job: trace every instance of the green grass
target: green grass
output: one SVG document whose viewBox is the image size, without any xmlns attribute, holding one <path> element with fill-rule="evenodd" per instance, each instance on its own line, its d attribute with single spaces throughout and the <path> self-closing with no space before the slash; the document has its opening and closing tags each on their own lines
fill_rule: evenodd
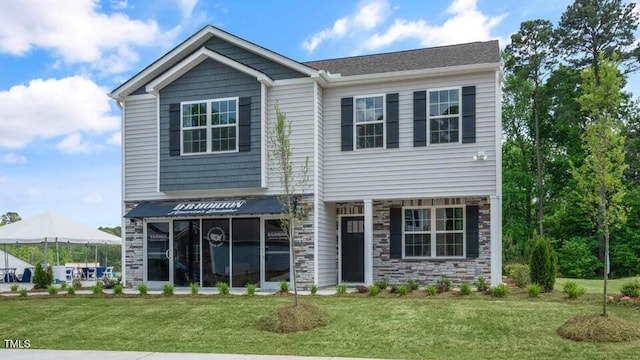
<svg viewBox="0 0 640 360">
<path fill-rule="evenodd" d="M 562 291 L 563 284 L 568 281 L 572 281 L 576 282 L 579 287 L 585 288 L 587 294 L 603 294 L 603 279 L 591 280 L 578 279 L 562 278 L 558 278 L 554 287 L 554 291 Z M 611 279 L 607 280 L 607 294 L 620 294 L 620 290 L 623 285 L 628 282 L 633 281 L 636 279 L 640 279 L 640 277 L 629 277 L 631 278 Z"/>
<path fill-rule="evenodd" d="M 141 297 L 137 295 L 56 297 L 0 298 L 0 339 L 29 339 L 33 348 L 225 353 L 347 357 L 423 359 L 435 358 L 466 359 L 488 358 L 497 359 L 580 359 L 635 358 L 640 350 L 640 341 L 602 344 L 569 341 L 559 337 L 555 332 L 566 320 L 580 313 L 598 313 L 601 309 L 600 296 L 588 293 L 579 299 L 569 300 L 559 291 L 529 298 L 525 289 L 511 289 L 506 298 L 496 298 L 478 293 L 463 297 L 448 293 L 427 297 L 424 291 L 414 291 L 406 297 L 399 297 L 386 291 L 374 298 L 363 294 L 303 297 L 303 301 L 313 302 L 329 313 L 330 323 L 326 326 L 299 333 L 277 334 L 258 329 L 258 319 L 293 301 L 290 296 L 242 296 L 196 295 L 167 297 L 161 296 Z M 640 325 L 640 311 L 636 308 L 609 306 L 610 313 Z M 65 329 L 66 336 L 60 336 L 61 329 Z"/>
</svg>

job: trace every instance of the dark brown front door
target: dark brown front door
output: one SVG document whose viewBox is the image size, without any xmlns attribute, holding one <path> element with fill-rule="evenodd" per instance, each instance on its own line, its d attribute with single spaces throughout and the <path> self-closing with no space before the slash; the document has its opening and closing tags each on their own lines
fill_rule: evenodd
<svg viewBox="0 0 640 360">
<path fill-rule="evenodd" d="M 364 219 L 361 215 L 354 217 L 343 217 L 341 221 L 341 247 L 342 269 L 342 281 L 357 283 L 364 283 Z"/>
</svg>

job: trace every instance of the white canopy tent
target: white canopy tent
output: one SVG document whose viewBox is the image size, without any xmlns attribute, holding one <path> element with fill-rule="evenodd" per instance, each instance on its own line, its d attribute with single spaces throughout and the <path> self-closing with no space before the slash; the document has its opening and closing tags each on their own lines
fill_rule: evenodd
<svg viewBox="0 0 640 360">
<path fill-rule="evenodd" d="M 0 244 L 26 245 L 31 245 L 44 244 L 45 260 L 45 264 L 47 261 L 47 245 L 55 245 L 57 250 L 59 244 L 96 245 L 96 259 L 97 257 L 97 245 L 122 245 L 121 238 L 93 228 L 52 212 L 47 212 L 29 218 L 0 227 Z M 59 259 L 57 255 L 56 260 L 59 264 Z"/>
</svg>

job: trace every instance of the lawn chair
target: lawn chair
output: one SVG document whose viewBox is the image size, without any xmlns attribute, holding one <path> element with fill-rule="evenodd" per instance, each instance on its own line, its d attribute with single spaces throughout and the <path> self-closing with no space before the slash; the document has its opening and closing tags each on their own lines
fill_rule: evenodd
<svg viewBox="0 0 640 360">
<path fill-rule="evenodd" d="M 76 270 L 72 267 L 66 267 L 65 271 L 66 281 L 70 283 L 73 281 L 74 277 L 74 270 Z"/>
<path fill-rule="evenodd" d="M 86 280 L 95 279 L 96 279 L 96 268 L 94 267 L 89 267 L 87 270 L 86 276 Z"/>
<path fill-rule="evenodd" d="M 30 283 L 31 281 L 32 272 L 31 269 L 25 267 L 22 277 L 19 282 L 22 283 Z"/>
<path fill-rule="evenodd" d="M 107 266 L 109 267 L 106 267 L 103 273 L 103 276 L 105 276 L 110 279 L 113 277 L 113 267 L 111 266 Z"/>
</svg>

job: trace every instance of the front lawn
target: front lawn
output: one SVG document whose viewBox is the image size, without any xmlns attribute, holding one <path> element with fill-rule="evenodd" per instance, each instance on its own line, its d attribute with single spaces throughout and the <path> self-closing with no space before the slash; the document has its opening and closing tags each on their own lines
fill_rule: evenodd
<svg viewBox="0 0 640 360">
<path fill-rule="evenodd" d="M 256 325 L 258 318 L 291 301 L 291 296 L 225 296 L 219 295 L 126 297 L 77 295 L 71 296 L 59 295 L 53 298 L 0 298 L 0 338 L 30 340 L 31 348 L 230 353 L 421 359 L 431 358 L 466 359 L 490 358 L 495 359 L 532 358 L 539 359 L 579 359 L 634 358 L 640 351 L 640 342 L 601 344 L 572 342 L 556 336 L 556 329 L 568 319 L 579 313 L 601 311 L 600 295 L 590 293 L 576 300 L 566 300 L 559 291 L 530 300 L 520 289 L 514 289 L 506 298 L 500 299 L 477 293 L 465 297 L 449 293 L 427 298 L 423 291 L 404 297 L 388 295 L 373 297 L 361 295 L 303 297 L 304 301 L 311 301 L 328 311 L 332 318 L 330 325 L 309 331 L 282 335 L 259 330 Z M 640 308 L 610 306 L 609 312 L 640 325 Z"/>
</svg>

